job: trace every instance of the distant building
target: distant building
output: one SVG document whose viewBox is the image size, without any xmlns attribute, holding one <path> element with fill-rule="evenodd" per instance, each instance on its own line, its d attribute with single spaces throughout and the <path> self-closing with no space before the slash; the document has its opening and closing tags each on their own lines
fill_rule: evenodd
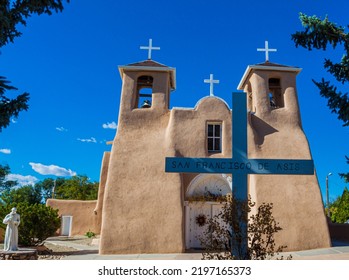
<svg viewBox="0 0 349 280">
<path fill-rule="evenodd" d="M 112 145 L 111 151 L 104 154 L 102 163 L 98 201 L 90 202 L 89 207 L 84 203 L 77 201 L 69 201 L 49 200 L 47 204 L 59 209 L 66 222 L 62 232 L 73 234 L 83 234 L 89 230 L 100 233 L 100 254 L 168 253 L 183 252 L 188 249 L 201 247 L 197 237 L 203 230 L 196 219 L 203 214 L 210 217 L 219 212 L 221 205 L 214 201 L 195 201 L 197 197 L 205 197 L 207 193 L 224 195 L 232 191 L 231 174 L 187 174 L 165 173 L 165 157 L 199 157 L 222 158 L 231 157 L 232 146 L 232 112 L 226 102 L 219 97 L 208 96 L 199 100 L 194 108 L 169 108 L 170 93 L 176 88 L 176 70 L 149 59 L 144 61 L 119 67 L 122 83 L 118 130 Z M 302 69 L 267 62 L 248 66 L 237 88 L 246 92 L 249 113 L 248 128 L 248 158 L 311 159 L 309 144 L 302 128 L 296 88 L 296 76 Z M 273 215 L 283 229 L 276 237 L 277 244 L 287 246 L 288 251 L 327 247 L 331 246 L 328 228 L 317 178 L 316 175 L 249 175 L 249 193 L 258 206 L 264 202 L 271 202 L 274 206 Z"/>
</svg>

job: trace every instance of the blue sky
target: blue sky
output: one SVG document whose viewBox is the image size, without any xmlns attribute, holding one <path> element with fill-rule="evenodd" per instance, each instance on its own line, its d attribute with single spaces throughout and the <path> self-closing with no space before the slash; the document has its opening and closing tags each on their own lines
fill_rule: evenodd
<svg viewBox="0 0 349 280">
<path fill-rule="evenodd" d="M 269 40 L 269 47 L 279 51 L 270 54 L 270 61 L 303 68 L 297 79 L 298 91 L 303 127 L 309 141 L 323 195 L 325 194 L 325 177 L 330 171 L 330 198 L 334 199 L 342 193 L 345 184 L 337 174 L 348 170 L 344 155 L 349 155 L 348 132 L 326 106 L 326 100 L 320 97 L 317 89 L 311 80 L 329 76 L 323 69 L 323 58 L 340 59 L 342 48 L 335 51 L 309 51 L 296 48 L 290 38 L 292 33 L 302 28 L 298 16 L 299 12 L 324 17 L 328 15 L 330 20 L 344 26 L 349 23 L 347 15 L 349 4 L 347 0 L 328 1 L 324 0 L 283 0 L 245 1 L 239 0 L 195 1 L 191 0 L 165 1 L 114 1 L 110 0 L 100 1 L 84 0 L 66 4 L 63 13 L 46 16 L 34 16 L 28 19 L 27 27 L 20 27 L 24 35 L 1 49 L 0 62 L 0 74 L 7 77 L 19 90 L 10 96 L 27 91 L 31 95 L 29 112 L 24 112 L 7 128 L 0 133 L 0 164 L 10 164 L 12 176 L 20 181 L 31 182 L 55 176 L 44 174 L 56 174 L 60 176 L 79 174 L 85 175 L 98 182 L 103 152 L 111 148 L 105 144 L 114 138 L 118 118 L 121 84 L 118 66 L 147 59 L 147 51 L 138 48 L 148 44 L 149 37 L 153 39 L 153 45 L 160 47 L 161 51 L 153 51 L 152 59 L 177 69 L 177 89 L 172 94 L 171 107 L 194 107 L 199 99 L 209 94 L 209 85 L 202 83 L 212 73 L 220 82 L 214 89 L 216 95 L 231 103 L 231 92 L 235 91 L 247 65 L 264 62 L 266 56 L 255 49 L 264 47 L 265 40 Z"/>
</svg>

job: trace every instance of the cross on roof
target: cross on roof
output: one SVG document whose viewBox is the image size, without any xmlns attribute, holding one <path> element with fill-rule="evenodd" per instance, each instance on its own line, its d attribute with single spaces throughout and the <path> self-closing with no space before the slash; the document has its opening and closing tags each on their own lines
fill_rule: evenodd
<svg viewBox="0 0 349 280">
<path fill-rule="evenodd" d="M 209 83 L 210 85 L 210 96 L 214 96 L 213 88 L 213 84 L 218 84 L 219 82 L 219 80 L 214 80 L 213 78 L 213 74 L 210 74 L 210 79 L 204 79 L 204 83 Z"/>
<path fill-rule="evenodd" d="M 166 157 L 165 172 L 188 173 L 209 173 L 232 174 L 233 184 L 233 192 L 234 196 L 238 201 L 247 202 L 248 198 L 248 174 L 266 174 L 271 175 L 275 174 L 314 175 L 314 167 L 313 160 L 299 159 L 301 160 L 285 159 L 248 159 L 247 130 L 247 120 L 248 118 L 246 93 L 243 92 L 233 93 L 232 128 L 232 158 L 206 158 Z M 241 220 L 241 233 L 244 237 L 243 242 L 242 255 L 247 256 L 248 243 L 247 236 L 247 225 Z M 232 255 L 238 255 L 237 248 L 232 247 Z"/>
<path fill-rule="evenodd" d="M 140 46 L 140 49 L 147 50 L 148 50 L 148 59 L 151 60 L 151 56 L 152 50 L 160 50 L 160 47 L 153 47 L 152 44 L 152 39 L 149 39 L 149 45 L 147 46 Z"/>
<path fill-rule="evenodd" d="M 257 48 L 257 51 L 264 51 L 265 53 L 266 62 L 267 61 L 269 61 L 269 52 L 275 52 L 278 50 L 276 49 L 269 49 L 268 42 L 269 41 L 265 41 L 265 46 L 264 50 L 263 48 Z"/>
</svg>

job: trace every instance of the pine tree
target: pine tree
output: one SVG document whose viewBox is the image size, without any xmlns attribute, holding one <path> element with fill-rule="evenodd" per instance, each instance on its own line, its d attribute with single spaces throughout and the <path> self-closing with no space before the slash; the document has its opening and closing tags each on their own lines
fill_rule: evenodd
<svg viewBox="0 0 349 280">
<path fill-rule="evenodd" d="M 20 36 L 23 34 L 16 28 L 20 24 L 26 26 L 27 18 L 34 14 L 40 15 L 45 14 L 51 15 L 53 11 L 56 12 L 61 12 L 63 8 L 62 0 L 38 0 L 34 1 L 20 0 L 13 1 L 7 0 L 0 0 L 0 48 L 11 42 L 12 44 L 15 38 Z M 12 99 L 5 96 L 6 90 L 13 90 L 17 88 L 9 85 L 10 82 L 6 80 L 6 78 L 0 75 L 0 131 L 8 126 L 12 117 L 17 117 L 20 111 L 28 109 L 29 93 L 24 93 Z"/>
<path fill-rule="evenodd" d="M 324 67 L 335 79 L 340 85 L 348 85 L 349 81 L 349 33 L 345 33 L 345 28 L 330 21 L 327 16 L 322 20 L 316 16 L 308 16 L 300 12 L 300 20 L 304 29 L 303 31 L 299 31 L 291 35 L 296 47 L 300 46 L 309 50 L 318 49 L 326 50 L 330 46 L 334 51 L 338 46 L 342 46 L 344 52 L 340 61 L 338 62 L 334 62 L 329 59 L 324 59 Z M 329 81 L 328 82 L 323 77 L 321 81 L 317 81 L 313 80 L 314 84 L 318 87 L 320 95 L 326 98 L 328 102 L 327 104 L 333 113 L 337 114 L 337 118 L 343 122 L 343 126 L 349 126 L 349 103 L 348 92 L 344 93 Z M 339 175 L 347 182 L 349 182 L 349 173 L 340 173 Z M 346 157 L 348 163 L 349 165 L 349 158 Z"/>
</svg>

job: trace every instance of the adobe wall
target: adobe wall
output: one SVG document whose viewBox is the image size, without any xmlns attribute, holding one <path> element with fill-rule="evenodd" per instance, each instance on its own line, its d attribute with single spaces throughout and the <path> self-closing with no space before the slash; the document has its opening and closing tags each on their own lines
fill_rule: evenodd
<svg viewBox="0 0 349 280">
<path fill-rule="evenodd" d="M 100 174 L 100 178 L 98 192 L 98 197 L 94 211 L 94 214 L 98 215 L 98 216 L 101 221 L 103 207 L 104 195 L 106 184 L 107 177 L 109 166 L 110 156 L 110 152 L 105 152 L 103 156 Z"/>
<path fill-rule="evenodd" d="M 133 109 L 135 89 L 134 85 L 138 75 L 147 75 L 147 72 L 124 74 L 120 110 L 118 131 L 114 140 L 110 156 L 110 161 L 105 191 L 104 195 L 102 225 L 100 243 L 100 254 L 137 253 L 169 253 L 182 252 L 184 248 L 183 224 L 181 178 L 179 174 L 168 174 L 164 173 L 165 157 L 174 154 L 173 150 L 167 148 L 165 143 L 170 142 L 167 126 L 169 122 L 170 113 L 166 106 L 166 92 L 160 91 L 167 88 L 169 83 L 166 73 L 151 73 L 154 79 L 152 107 L 147 109 Z"/>
<path fill-rule="evenodd" d="M 264 202 L 274 203 L 273 215 L 283 229 L 276 237 L 277 244 L 287 246 L 287 251 L 293 251 L 327 247 L 331 246 L 329 232 L 323 207 L 321 194 L 316 174 L 312 175 L 249 175 L 251 199 L 257 202 L 257 206 Z M 270 72 L 256 71 L 250 78 L 254 101 L 258 106 L 255 114 L 250 117 L 249 126 L 249 158 L 295 159 L 312 159 L 307 139 L 302 129 L 298 106 L 295 78 L 296 73 L 276 73 L 282 82 L 282 90 L 286 107 L 273 110 L 268 106 L 269 102 L 267 98 L 268 90 L 266 82 L 269 77 L 273 77 L 274 73 Z M 295 168 L 293 165 L 285 168 Z"/>
<path fill-rule="evenodd" d="M 85 235 L 89 230 L 99 235 L 101 224 L 101 219 L 100 215 L 95 214 L 94 210 L 96 206 L 96 200 L 91 201 L 71 200 L 48 199 L 46 203 L 47 206 L 50 206 L 55 209 L 59 209 L 58 216 L 65 216 L 63 215 L 73 216 L 72 223 L 71 235 Z"/>
<path fill-rule="evenodd" d="M 0 228 L 0 242 L 3 242 L 4 241 L 4 237 L 5 231 L 4 229 Z"/>
</svg>

